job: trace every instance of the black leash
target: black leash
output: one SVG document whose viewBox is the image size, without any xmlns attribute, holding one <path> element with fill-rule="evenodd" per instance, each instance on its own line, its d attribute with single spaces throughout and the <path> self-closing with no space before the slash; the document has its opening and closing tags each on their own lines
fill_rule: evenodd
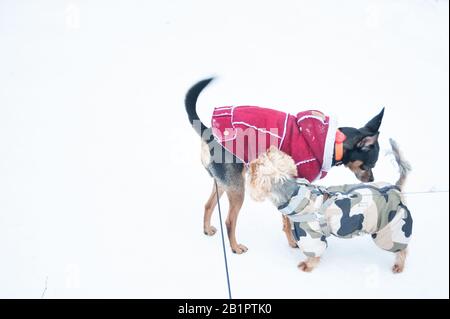
<svg viewBox="0 0 450 319">
<path fill-rule="evenodd" d="M 216 191 L 217 200 L 217 204 L 219 213 L 220 224 L 222 241 L 223 250 L 224 258 L 226 272 L 228 291 L 229 299 L 232 299 L 230 282 L 229 275 L 227 258 L 225 244 L 223 228 L 220 204 L 220 200 L 219 196 L 218 189 L 217 181 L 214 179 Z"/>
</svg>

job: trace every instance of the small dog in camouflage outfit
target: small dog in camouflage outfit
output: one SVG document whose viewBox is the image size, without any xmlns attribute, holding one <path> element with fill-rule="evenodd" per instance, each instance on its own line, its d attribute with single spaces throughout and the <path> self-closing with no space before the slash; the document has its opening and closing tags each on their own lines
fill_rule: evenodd
<svg viewBox="0 0 450 319">
<path fill-rule="evenodd" d="M 327 247 L 326 238 L 331 235 L 343 238 L 349 238 L 364 234 L 370 234 L 379 248 L 396 253 L 395 265 L 391 268 L 394 273 L 401 273 L 404 268 L 408 243 L 410 239 L 412 230 L 412 219 L 401 193 L 407 175 L 410 170 L 410 166 L 403 158 L 396 143 L 391 138 L 390 143 L 400 171 L 400 177 L 395 185 L 379 182 L 327 187 L 316 186 L 303 179 L 296 178 L 297 171 L 296 166 L 291 157 L 276 148 L 272 147 L 250 163 L 248 183 L 251 197 L 259 202 L 269 198 L 283 215 L 288 217 L 290 221 L 292 234 L 299 247 L 307 257 L 306 261 L 299 264 L 300 269 L 307 272 L 312 271 L 319 262 L 322 254 Z"/>
</svg>

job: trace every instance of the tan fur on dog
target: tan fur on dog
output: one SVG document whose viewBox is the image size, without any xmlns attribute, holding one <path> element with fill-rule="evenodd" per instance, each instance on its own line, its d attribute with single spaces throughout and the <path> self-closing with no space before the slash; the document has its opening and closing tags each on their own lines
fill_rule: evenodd
<svg viewBox="0 0 450 319">
<path fill-rule="evenodd" d="M 271 146 L 266 152 L 262 154 L 255 160 L 250 163 L 249 168 L 248 186 L 250 191 L 250 196 L 256 201 L 264 201 L 267 197 L 271 195 L 271 190 L 273 184 L 297 175 L 297 169 L 295 163 L 291 157 L 285 153 L 278 150 L 275 146 Z"/>
<path fill-rule="evenodd" d="M 289 246 L 293 248 L 298 248 L 298 245 L 292 233 L 290 220 L 289 219 L 287 216 L 283 215 L 282 214 L 283 228 L 284 229 L 282 229 L 285 234 L 288 241 Z"/>
<path fill-rule="evenodd" d="M 208 145 L 206 142 L 202 141 L 201 146 L 201 161 L 203 166 L 206 167 L 210 164 L 211 160 L 210 150 Z"/>
<path fill-rule="evenodd" d="M 365 170 L 362 169 L 361 166 L 363 163 L 363 161 L 359 160 L 355 160 L 357 161 L 350 162 L 345 165 L 347 167 L 352 171 L 359 180 L 366 182 L 370 181 L 371 174 L 369 171 Z"/>
</svg>

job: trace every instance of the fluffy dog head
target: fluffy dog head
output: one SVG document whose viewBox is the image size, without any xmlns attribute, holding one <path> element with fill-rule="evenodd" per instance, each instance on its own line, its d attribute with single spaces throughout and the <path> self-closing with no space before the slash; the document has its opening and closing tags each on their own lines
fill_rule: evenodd
<svg viewBox="0 0 450 319">
<path fill-rule="evenodd" d="M 261 154 L 258 158 L 250 163 L 248 173 L 249 171 L 248 186 L 250 192 L 250 196 L 256 201 L 264 201 L 271 193 L 273 186 L 290 178 L 294 178 L 297 174 L 297 169 L 295 163 L 291 157 L 274 146 L 271 146 L 266 152 Z"/>
</svg>

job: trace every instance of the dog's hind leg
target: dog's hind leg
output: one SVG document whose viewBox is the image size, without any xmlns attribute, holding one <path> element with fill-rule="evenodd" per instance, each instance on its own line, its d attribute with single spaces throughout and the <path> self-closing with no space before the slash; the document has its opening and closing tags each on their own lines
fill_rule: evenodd
<svg viewBox="0 0 450 319">
<path fill-rule="evenodd" d="M 228 189 L 226 190 L 229 201 L 229 210 L 227 218 L 225 223 L 227 228 L 228 236 L 232 250 L 235 253 L 240 254 L 244 253 L 249 249 L 243 245 L 238 243 L 236 239 L 236 227 L 238 215 L 243 203 L 245 195 L 244 184 L 242 184 L 241 187 Z"/>
<path fill-rule="evenodd" d="M 392 268 L 393 273 L 400 273 L 404 270 L 405 262 L 407 255 L 407 250 L 406 248 L 396 253 L 395 263 L 393 267 Z"/>
<path fill-rule="evenodd" d="M 282 215 L 283 225 L 283 231 L 285 232 L 288 242 L 289 246 L 293 248 L 298 248 L 297 242 L 296 242 L 294 237 L 292 233 L 290 220 L 289 219 L 287 216 Z"/>
<path fill-rule="evenodd" d="M 207 201 L 204 208 L 204 213 L 203 230 L 205 235 L 212 236 L 216 233 L 217 229 L 213 226 L 211 224 L 211 218 L 214 210 L 217 204 L 216 184 L 214 180 L 213 185 L 212 191 Z M 218 192 L 219 198 L 223 195 L 224 191 L 222 187 L 217 184 L 218 188 Z"/>
</svg>

